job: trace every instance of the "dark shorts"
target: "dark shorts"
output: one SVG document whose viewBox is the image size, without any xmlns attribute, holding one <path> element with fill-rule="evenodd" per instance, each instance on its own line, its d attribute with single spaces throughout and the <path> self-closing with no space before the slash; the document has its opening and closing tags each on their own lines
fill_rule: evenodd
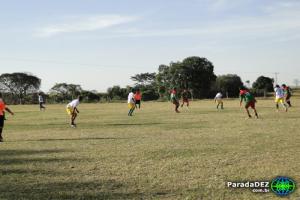
<svg viewBox="0 0 300 200">
<path fill-rule="evenodd" d="M 290 100 L 291 96 L 289 93 L 287 96 L 286 94 L 286 100 Z"/>
<path fill-rule="evenodd" d="M 140 105 L 141 104 L 141 100 L 136 100 L 135 103 L 136 105 Z"/>
<path fill-rule="evenodd" d="M 172 103 L 175 105 L 179 105 L 179 104 L 178 100 L 174 99 L 173 98 Z"/>
<path fill-rule="evenodd" d="M 189 99 L 183 99 L 184 104 L 185 103 L 189 103 Z"/>
<path fill-rule="evenodd" d="M 3 128 L 4 126 L 4 116 L 2 114 L 0 117 L 0 128 Z"/>
<path fill-rule="evenodd" d="M 248 109 L 250 107 L 254 109 L 255 109 L 255 101 L 250 101 L 246 103 L 245 108 Z"/>
</svg>

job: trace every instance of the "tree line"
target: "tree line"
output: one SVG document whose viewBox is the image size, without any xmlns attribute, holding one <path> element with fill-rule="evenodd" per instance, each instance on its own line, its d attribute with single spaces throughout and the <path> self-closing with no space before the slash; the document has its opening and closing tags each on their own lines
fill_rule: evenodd
<svg viewBox="0 0 300 200">
<path fill-rule="evenodd" d="M 7 102 L 13 104 L 37 103 L 39 92 L 47 99 L 47 103 L 64 103 L 74 98 L 79 95 L 83 96 L 84 102 L 114 101 L 125 100 L 132 87 L 139 88 L 143 95 L 143 101 L 156 100 L 167 100 L 169 97 L 169 93 L 172 88 L 176 88 L 180 91 L 186 88 L 190 93 L 192 98 L 198 99 L 209 98 L 213 98 L 217 92 L 222 92 L 226 97 L 231 98 L 239 96 L 239 88 L 244 85 L 240 77 L 235 74 L 229 74 L 216 76 L 214 72 L 214 65 L 208 59 L 194 56 L 186 58 L 182 61 L 172 62 L 168 65 L 159 65 L 157 72 L 149 72 L 133 75 L 131 78 L 135 85 L 123 88 L 119 86 L 113 86 L 107 89 L 106 93 L 100 93 L 96 91 L 88 91 L 83 89 L 79 84 L 56 83 L 47 94 L 40 92 L 41 79 L 29 73 L 5 73 L 0 76 L 0 92 L 4 95 Z M 260 76 L 252 85 L 252 89 L 256 96 L 260 96 L 265 95 L 269 92 L 273 91 L 273 79 L 265 76 Z M 251 82 L 245 81 L 249 84 Z"/>
</svg>

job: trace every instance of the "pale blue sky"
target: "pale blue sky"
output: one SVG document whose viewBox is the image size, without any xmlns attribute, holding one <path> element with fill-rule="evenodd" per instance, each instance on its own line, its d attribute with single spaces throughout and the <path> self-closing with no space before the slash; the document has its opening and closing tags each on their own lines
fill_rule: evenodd
<svg viewBox="0 0 300 200">
<path fill-rule="evenodd" d="M 143 72 L 156 72 L 159 65 L 182 59 L 189 56 L 207 57 L 214 65 L 216 74 L 236 73 L 242 77 L 243 81 L 248 80 L 254 81 L 259 75 L 274 77 L 274 72 L 279 72 L 279 82 L 292 84 L 294 79 L 300 79 L 300 12 L 300 0 L 150 0 L 28 0 L 24 1 L 16 0 L 0 0 L 0 73 L 9 72 L 30 72 L 42 78 L 42 90 L 47 91 L 57 82 L 64 82 L 81 84 L 84 89 L 104 91 L 110 86 L 132 84 L 129 76 Z"/>
</svg>

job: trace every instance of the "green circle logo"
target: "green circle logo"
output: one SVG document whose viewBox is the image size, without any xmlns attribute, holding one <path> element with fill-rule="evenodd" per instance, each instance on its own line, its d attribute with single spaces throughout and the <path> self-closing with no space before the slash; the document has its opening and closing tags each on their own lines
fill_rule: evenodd
<svg viewBox="0 0 300 200">
<path fill-rule="evenodd" d="M 272 181 L 271 186 L 272 191 L 278 195 L 279 196 L 287 196 L 293 192 L 295 191 L 296 186 L 295 181 L 287 177 L 277 177 Z"/>
</svg>

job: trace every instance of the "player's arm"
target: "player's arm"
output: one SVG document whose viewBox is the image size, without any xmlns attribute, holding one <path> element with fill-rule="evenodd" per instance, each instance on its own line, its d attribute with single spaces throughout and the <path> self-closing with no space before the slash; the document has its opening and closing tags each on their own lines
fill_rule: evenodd
<svg viewBox="0 0 300 200">
<path fill-rule="evenodd" d="M 14 115 L 14 113 L 7 107 L 4 109 L 12 115 Z"/>
<path fill-rule="evenodd" d="M 75 112 L 79 113 L 79 111 L 76 106 L 74 109 Z"/>
<path fill-rule="evenodd" d="M 136 102 L 136 101 L 134 97 L 133 96 L 132 100 L 135 104 Z"/>
</svg>

